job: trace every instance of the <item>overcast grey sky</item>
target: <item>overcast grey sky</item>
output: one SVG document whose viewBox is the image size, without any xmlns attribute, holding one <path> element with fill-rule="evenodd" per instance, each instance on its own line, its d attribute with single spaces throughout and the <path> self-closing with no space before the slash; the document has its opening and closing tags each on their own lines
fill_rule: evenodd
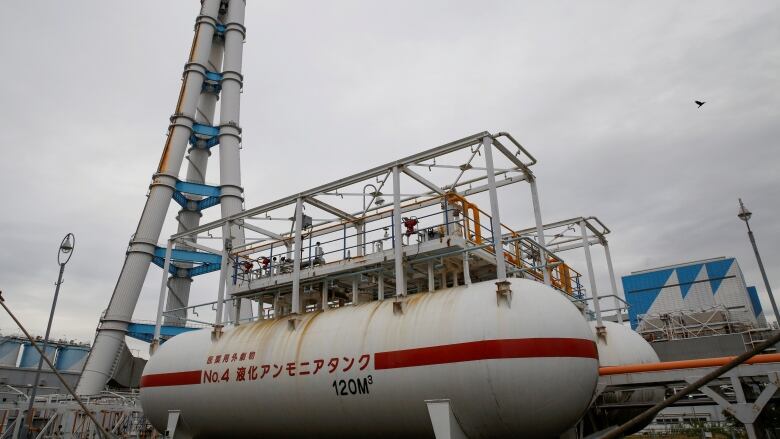
<svg viewBox="0 0 780 439">
<path fill-rule="evenodd" d="M 773 1 L 601 1 L 597 2 L 447 1 L 248 1 L 242 122 L 244 132 L 242 167 L 248 207 L 480 131 L 510 131 L 535 155 L 545 221 L 596 214 L 612 228 L 611 245 L 618 275 L 648 267 L 717 256 L 737 256 L 749 284 L 763 287 L 742 223 L 735 217 L 738 196 L 754 211 L 753 225 L 772 283 L 780 290 L 779 166 L 780 108 L 780 3 Z M 3 142 L 0 178 L 4 192 L 0 206 L 0 290 L 32 332 L 43 333 L 57 272 L 56 253 L 61 236 L 70 231 L 77 235 L 77 249 L 67 269 L 53 334 L 91 342 L 100 312 L 107 305 L 161 152 L 169 117 L 174 107 L 199 1 L 50 1 L 11 2 L 0 17 L 0 125 Z M 134 317 L 153 319 L 160 272 L 152 266 Z M 502 214 L 512 226 L 528 227 L 533 219 L 527 205 L 516 204 Z M 195 290 L 194 299 L 211 300 L 213 282 L 206 280 Z M 16 332 L 9 318 L 0 314 L 0 332 Z M 608 285 L 599 265 L 599 285 Z M 708 102 L 697 110 L 695 98 Z"/>
</svg>

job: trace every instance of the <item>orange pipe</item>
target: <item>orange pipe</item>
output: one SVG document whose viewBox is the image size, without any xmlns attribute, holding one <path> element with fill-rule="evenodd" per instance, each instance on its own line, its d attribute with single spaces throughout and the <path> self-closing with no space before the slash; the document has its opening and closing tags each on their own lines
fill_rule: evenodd
<svg viewBox="0 0 780 439">
<path fill-rule="evenodd" d="M 723 357 L 698 359 L 641 364 L 633 364 L 618 366 L 608 366 L 599 368 L 599 375 L 602 376 L 618 374 L 633 373 L 650 372 L 681 369 L 722 366 L 733 360 L 737 356 Z M 744 364 L 754 364 L 780 362 L 780 352 L 773 354 L 769 354 L 755 355 L 744 362 Z"/>
</svg>

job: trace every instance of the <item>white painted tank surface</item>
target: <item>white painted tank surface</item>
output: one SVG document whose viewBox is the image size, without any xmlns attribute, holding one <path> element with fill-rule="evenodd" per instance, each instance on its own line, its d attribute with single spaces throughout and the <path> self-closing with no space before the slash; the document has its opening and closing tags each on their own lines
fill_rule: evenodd
<svg viewBox="0 0 780 439">
<path fill-rule="evenodd" d="M 600 337 L 597 341 L 600 367 L 634 364 L 656 363 L 660 361 L 658 355 L 649 343 L 640 335 L 629 327 L 613 322 L 603 321 L 606 332 L 606 337 Z M 629 408 L 618 408 L 607 410 L 596 409 L 588 415 L 589 423 L 586 427 L 586 433 L 591 433 L 615 425 L 622 424 L 644 411 L 647 407 L 643 407 L 639 404 L 657 403 L 664 399 L 664 388 L 647 388 L 628 391 L 618 391 L 602 394 L 599 398 L 596 405 L 606 404 L 618 407 L 625 406 Z M 641 430 L 652 421 L 640 426 L 628 433 L 634 433 Z M 595 335 L 595 328 L 596 322 L 591 322 L 591 327 Z M 633 405 L 640 405 L 639 407 L 630 408 Z"/>
<path fill-rule="evenodd" d="M 213 343 L 209 329 L 182 334 L 166 342 L 147 363 L 141 382 L 141 401 L 145 414 L 159 431 L 165 430 L 169 409 L 182 411 L 177 433 L 196 438 L 217 437 L 434 437 L 425 400 L 448 399 L 461 428 L 471 438 L 556 437 L 578 421 L 587 408 L 599 377 L 597 351 L 591 329 L 575 306 L 559 292 L 533 280 L 511 279 L 511 306 L 497 296 L 495 283 L 489 282 L 408 296 L 402 313 L 394 313 L 393 299 L 298 316 L 296 325 L 289 324 L 290 317 L 244 325 L 227 331 Z"/>
<path fill-rule="evenodd" d="M 629 327 L 613 322 L 605 321 L 603 322 L 606 332 L 606 338 L 599 338 L 597 341 L 600 366 L 604 367 L 609 366 L 615 366 L 631 364 L 637 364 L 656 363 L 660 361 L 657 354 L 649 343 L 640 335 Z M 595 328 L 596 322 L 591 322 L 591 327 L 595 335 Z"/>
</svg>

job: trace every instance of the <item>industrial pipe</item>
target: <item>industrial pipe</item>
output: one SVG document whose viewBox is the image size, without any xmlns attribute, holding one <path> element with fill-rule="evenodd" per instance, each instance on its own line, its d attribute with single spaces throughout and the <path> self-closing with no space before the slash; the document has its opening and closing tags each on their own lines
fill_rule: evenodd
<svg viewBox="0 0 780 439">
<path fill-rule="evenodd" d="M 610 431 L 599 439 L 613 439 L 621 437 L 625 433 L 639 426 L 644 425 L 653 418 L 661 411 L 666 408 L 715 379 L 743 363 L 744 363 L 766 349 L 780 342 L 780 332 L 758 345 L 752 350 L 735 357 L 730 361 L 687 386 L 669 398 L 652 407 L 615 429 Z M 770 354 L 762 357 L 774 356 L 778 354 Z"/>
<path fill-rule="evenodd" d="M 664 362 L 640 364 L 634 364 L 615 366 L 607 366 L 599 368 L 599 376 L 605 376 L 619 374 L 632 373 L 653 372 L 671 370 L 697 368 L 723 366 L 734 360 L 737 356 L 730 356 L 728 357 L 722 357 L 698 359 Z M 744 362 L 744 364 L 756 364 L 780 362 L 780 354 L 768 354 L 756 355 Z"/>
<path fill-rule="evenodd" d="M 110 301 L 99 327 L 92 347 L 77 387 L 78 394 L 86 395 L 99 393 L 111 377 L 116 358 L 123 346 L 128 325 L 136 305 L 164 223 L 192 129 L 192 125 L 204 81 L 213 38 L 216 32 L 217 18 L 221 2 L 217 0 L 205 0 L 202 4 L 189 60 L 186 67 L 177 105 L 171 120 L 168 136 L 157 172 L 154 176 L 148 197 L 136 231 L 129 246 L 124 264 Z"/>
</svg>

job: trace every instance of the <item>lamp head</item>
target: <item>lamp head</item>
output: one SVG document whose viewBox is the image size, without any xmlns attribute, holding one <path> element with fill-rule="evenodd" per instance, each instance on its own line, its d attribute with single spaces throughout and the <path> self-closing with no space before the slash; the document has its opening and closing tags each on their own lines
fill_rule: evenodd
<svg viewBox="0 0 780 439">
<path fill-rule="evenodd" d="M 740 206 L 738 214 L 738 218 L 746 222 L 751 218 L 752 214 L 744 205 L 741 199 L 739 199 Z"/>
<path fill-rule="evenodd" d="M 58 253 L 58 263 L 64 266 L 69 260 L 73 253 L 75 245 L 75 237 L 72 233 L 68 233 L 61 242 Z"/>
<path fill-rule="evenodd" d="M 70 233 L 69 235 L 66 236 L 64 240 L 61 244 L 60 249 L 62 252 L 67 254 L 73 250 L 73 245 Z"/>
</svg>

